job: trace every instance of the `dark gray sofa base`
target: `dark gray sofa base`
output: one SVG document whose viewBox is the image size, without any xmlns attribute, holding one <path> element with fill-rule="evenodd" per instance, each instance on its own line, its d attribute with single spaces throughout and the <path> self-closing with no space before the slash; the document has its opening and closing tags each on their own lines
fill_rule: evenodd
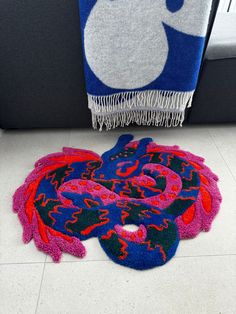
<svg viewBox="0 0 236 314">
<path fill-rule="evenodd" d="M 194 98 L 193 104 L 188 113 L 187 118 L 187 123 L 229 123 L 236 122 L 236 57 L 231 59 L 205 60 L 200 77 L 199 83 Z"/>
</svg>

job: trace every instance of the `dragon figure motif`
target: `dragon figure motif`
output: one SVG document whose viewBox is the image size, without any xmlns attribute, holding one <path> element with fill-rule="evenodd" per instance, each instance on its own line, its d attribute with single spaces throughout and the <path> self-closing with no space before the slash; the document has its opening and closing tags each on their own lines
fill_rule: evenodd
<svg viewBox="0 0 236 314">
<path fill-rule="evenodd" d="M 54 261 L 59 261 L 62 253 L 66 252 L 82 258 L 86 251 L 82 241 L 92 237 L 97 237 L 106 254 L 116 263 L 136 269 L 147 269 L 164 264 L 174 256 L 180 240 L 195 237 L 200 231 L 208 231 L 215 216 L 219 209 L 221 198 L 217 185 L 218 178 L 204 164 L 203 159 L 181 149 L 177 146 L 164 146 L 155 144 L 151 138 L 145 138 L 138 141 L 133 141 L 133 135 L 122 135 L 115 146 L 101 156 L 91 151 L 64 147 L 62 152 L 51 154 L 37 161 L 34 169 L 25 182 L 16 192 L 14 196 L 14 209 L 17 213 L 24 229 L 23 236 L 24 242 L 29 242 L 33 237 L 37 247 L 52 256 Z M 137 230 L 129 232 L 125 226 L 130 224 L 137 225 Z"/>
</svg>

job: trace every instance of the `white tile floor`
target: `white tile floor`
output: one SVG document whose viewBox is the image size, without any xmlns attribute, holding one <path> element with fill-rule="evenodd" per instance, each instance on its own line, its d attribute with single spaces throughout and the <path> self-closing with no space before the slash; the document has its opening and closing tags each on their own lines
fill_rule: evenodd
<svg viewBox="0 0 236 314">
<path fill-rule="evenodd" d="M 55 313 L 100 314 L 126 313 L 195 314 L 207 313 L 214 314 L 236 313 L 236 208 L 236 126 L 213 126 L 209 127 L 197 126 L 178 129 L 133 128 L 116 130 L 108 133 L 101 133 L 89 130 L 41 131 L 9 131 L 0 133 L 0 314 L 21 313 L 25 314 L 32 313 L 50 314 Z M 118 136 L 125 132 L 134 134 L 136 138 L 151 137 L 159 143 L 169 145 L 178 144 L 183 148 L 206 158 L 206 162 L 220 177 L 220 187 L 223 198 L 221 209 L 209 233 L 201 234 L 195 239 L 181 242 L 175 258 L 163 267 L 141 272 L 119 266 L 108 260 L 95 238 L 85 242 L 88 252 L 87 257 L 81 260 L 65 254 L 60 264 L 54 264 L 48 256 L 36 250 L 33 242 L 25 246 L 21 240 L 22 229 L 15 214 L 11 210 L 11 197 L 15 190 L 22 182 L 33 166 L 34 161 L 45 154 L 60 150 L 63 145 L 89 149 L 101 153 L 113 146 Z"/>
</svg>

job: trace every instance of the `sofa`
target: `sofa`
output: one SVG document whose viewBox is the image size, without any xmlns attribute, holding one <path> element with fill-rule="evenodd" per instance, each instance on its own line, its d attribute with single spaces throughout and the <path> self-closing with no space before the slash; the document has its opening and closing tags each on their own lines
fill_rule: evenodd
<svg viewBox="0 0 236 314">
<path fill-rule="evenodd" d="M 79 23 L 78 5 L 76 0 L 52 0 L 48 1 L 42 0 L 0 0 L 0 21 L 1 26 L 0 37 L 0 128 L 78 128 L 91 127 L 91 117 L 87 105 L 83 65 L 80 28 Z M 227 72 L 223 74 L 225 65 L 220 64 L 222 60 L 218 63 L 214 60 L 207 59 L 202 62 L 201 73 L 197 90 L 193 102 L 193 107 L 186 112 L 186 123 L 229 122 L 236 120 L 235 109 L 230 99 L 228 106 L 233 106 L 232 111 L 226 112 L 222 101 L 226 96 L 219 97 L 212 91 L 218 87 L 214 82 L 214 74 L 227 76 Z M 210 36 L 219 0 L 213 0 L 207 35 L 206 48 Z M 235 96 L 231 90 L 232 86 L 228 85 L 226 89 L 221 89 L 221 93 L 229 93 L 236 100 Z M 217 103 L 217 113 L 213 111 Z M 211 73 L 206 75 L 209 67 Z M 229 60 L 223 61 L 226 65 Z"/>
<path fill-rule="evenodd" d="M 206 51 L 203 62 L 202 70 L 200 74 L 198 85 L 194 98 L 193 105 L 188 114 L 187 123 L 231 123 L 236 122 L 236 12 L 219 12 L 216 17 L 214 25 Z"/>
</svg>

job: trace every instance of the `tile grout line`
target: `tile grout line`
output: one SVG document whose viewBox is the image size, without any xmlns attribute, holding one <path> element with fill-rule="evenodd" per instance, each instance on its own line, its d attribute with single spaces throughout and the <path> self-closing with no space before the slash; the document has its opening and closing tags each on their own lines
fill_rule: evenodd
<svg viewBox="0 0 236 314">
<path fill-rule="evenodd" d="M 207 129 L 211 139 L 217 150 L 224 162 L 232 177 L 236 184 L 236 179 L 229 166 L 227 162 L 224 157 L 215 141 L 215 140 L 209 129 L 209 128 Z"/>
<path fill-rule="evenodd" d="M 46 262 L 3 262 L 5 263 L 0 263 L 0 268 L 1 266 L 14 265 L 34 265 L 43 264 Z"/>
<path fill-rule="evenodd" d="M 210 257 L 223 257 L 232 256 L 236 256 L 236 253 L 233 253 L 229 254 L 215 254 L 211 255 L 211 254 L 206 255 L 208 254 L 205 255 L 201 254 L 203 255 L 191 256 L 174 256 L 173 258 L 179 259 L 180 258 L 195 258 Z"/>
<path fill-rule="evenodd" d="M 178 256 L 174 256 L 173 259 L 186 258 L 194 258 L 211 257 L 223 257 L 232 256 L 236 256 L 236 253 L 232 253 L 228 254 L 216 254 L 210 255 L 212 254 L 204 255 L 205 254 L 199 255 L 194 255 Z M 97 262 L 114 262 L 110 259 L 106 259 L 108 260 L 96 260 L 80 261 L 82 260 L 74 261 L 61 261 L 61 263 L 80 263 Z M 46 264 L 53 264 L 53 262 L 46 262 Z"/>
<path fill-rule="evenodd" d="M 184 258 L 193 258 L 212 257 L 223 257 L 232 256 L 236 256 L 236 253 L 231 253 L 229 254 L 219 254 L 209 255 L 211 254 L 205 255 L 194 255 L 180 256 L 176 256 L 172 257 L 175 259 Z M 44 264 L 45 266 L 48 264 L 53 264 L 55 263 L 48 261 L 49 262 L 44 261 L 46 262 L 32 262 L 14 263 L 0 263 L 0 268 L 1 266 L 14 265 L 29 265 L 40 264 Z M 80 261 L 82 260 L 74 261 L 62 261 L 58 264 L 75 263 L 81 263 L 100 262 L 111 262 L 113 261 L 109 259 L 107 260 L 96 260 Z"/>
<path fill-rule="evenodd" d="M 40 297 L 41 293 L 42 285 L 45 271 L 46 263 L 47 254 L 44 261 L 43 272 L 42 270 L 42 275 L 41 279 L 40 284 L 38 295 L 36 306 L 35 310 L 35 314 L 37 313 L 39 302 Z"/>
</svg>

